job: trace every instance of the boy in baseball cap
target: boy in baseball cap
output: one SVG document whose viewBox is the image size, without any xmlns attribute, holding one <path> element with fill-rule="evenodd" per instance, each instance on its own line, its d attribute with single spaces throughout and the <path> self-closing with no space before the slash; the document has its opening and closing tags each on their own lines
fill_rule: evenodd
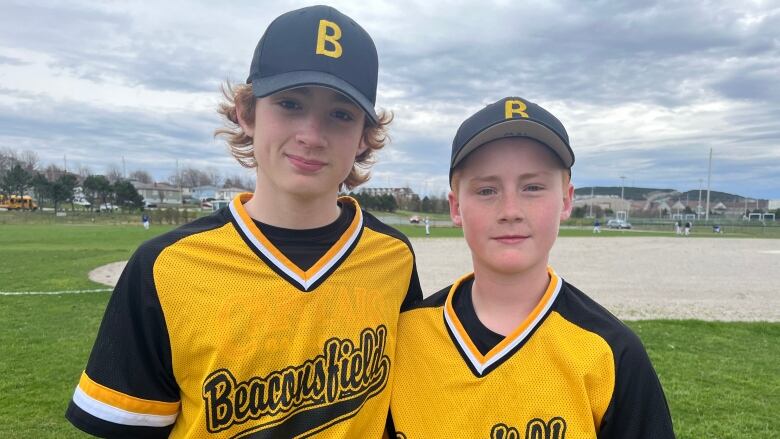
<svg viewBox="0 0 780 439">
<path fill-rule="evenodd" d="M 574 159 L 567 132 L 559 120 L 541 106 L 519 97 L 507 97 L 485 107 L 462 123 L 453 141 L 450 171 L 450 211 L 453 222 L 462 228 L 472 254 L 473 271 L 401 314 L 389 427 L 405 438 L 471 437 L 510 438 L 674 438 L 670 416 L 662 388 L 640 340 L 613 315 L 566 281 L 547 264 L 561 221 L 569 217 L 572 207 L 573 188 L 569 178 Z"/>
<path fill-rule="evenodd" d="M 362 210 L 354 198 L 338 196 L 341 187 L 352 188 L 367 180 L 373 152 L 384 145 L 390 116 L 374 110 L 378 69 L 376 49 L 369 35 L 353 20 L 330 7 L 314 6 L 285 13 L 268 26 L 254 53 L 247 84 L 226 88 L 220 111 L 228 121 L 219 131 L 240 163 L 256 170 L 257 182 L 254 192 L 239 195 L 224 209 L 143 244 L 129 262 L 113 294 L 88 363 L 67 412 L 68 420 L 87 432 L 104 437 L 333 437 L 381 437 L 391 397 L 388 382 L 394 358 L 397 322 L 400 310 L 421 297 L 413 253 L 407 238 Z"/>
</svg>

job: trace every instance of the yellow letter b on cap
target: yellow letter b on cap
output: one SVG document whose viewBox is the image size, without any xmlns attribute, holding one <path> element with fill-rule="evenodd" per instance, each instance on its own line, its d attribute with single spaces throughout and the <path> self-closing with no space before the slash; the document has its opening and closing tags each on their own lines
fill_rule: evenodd
<svg viewBox="0 0 780 439">
<path fill-rule="evenodd" d="M 529 117 L 525 111 L 527 108 L 526 104 L 522 101 L 518 100 L 506 100 L 505 103 L 505 118 L 508 119 L 518 116 L 525 118 Z"/>
<path fill-rule="evenodd" d="M 340 28 L 336 23 L 322 19 L 319 23 L 317 42 L 316 49 L 316 54 L 324 55 L 334 58 L 339 58 L 342 54 L 342 46 L 338 41 L 341 37 L 342 33 Z M 330 43 L 332 47 L 326 48 L 326 43 Z M 328 32 L 330 29 L 331 33 Z"/>
</svg>

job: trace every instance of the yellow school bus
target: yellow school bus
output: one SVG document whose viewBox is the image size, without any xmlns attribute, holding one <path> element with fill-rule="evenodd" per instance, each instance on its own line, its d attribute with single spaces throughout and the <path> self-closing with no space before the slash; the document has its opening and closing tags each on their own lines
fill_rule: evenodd
<svg viewBox="0 0 780 439">
<path fill-rule="evenodd" d="M 33 199 L 29 196 L 23 196 L 11 195 L 10 197 L 0 194 L 0 209 L 13 210 L 36 210 L 38 206 Z"/>
</svg>

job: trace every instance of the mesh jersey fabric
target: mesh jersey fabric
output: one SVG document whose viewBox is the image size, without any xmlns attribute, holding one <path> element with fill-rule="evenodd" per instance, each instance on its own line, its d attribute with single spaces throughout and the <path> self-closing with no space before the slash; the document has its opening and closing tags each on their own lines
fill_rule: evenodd
<svg viewBox="0 0 780 439">
<path fill-rule="evenodd" d="M 394 430 L 397 438 L 490 438 L 503 439 L 644 438 L 662 439 L 674 437 L 669 411 L 660 383 L 641 342 L 624 324 L 580 291 L 564 281 L 549 267 L 550 284 L 541 301 L 521 326 L 485 354 L 479 352 L 452 308 L 452 296 L 462 282 L 473 278 L 473 274 L 465 276 L 402 314 L 400 319 L 389 428 Z"/>
<path fill-rule="evenodd" d="M 111 297 L 87 365 L 65 416 L 76 426 L 93 434 L 114 437 L 262 438 L 267 437 L 360 437 L 382 435 L 389 402 L 389 378 L 394 359 L 397 324 L 400 309 L 421 298 L 413 254 L 407 239 L 360 209 L 355 199 L 344 197 L 338 201 L 355 205 L 356 214 L 341 238 L 307 271 L 295 266 L 258 230 L 242 205 L 252 194 L 242 194 L 225 209 L 144 243 L 131 258 Z"/>
</svg>

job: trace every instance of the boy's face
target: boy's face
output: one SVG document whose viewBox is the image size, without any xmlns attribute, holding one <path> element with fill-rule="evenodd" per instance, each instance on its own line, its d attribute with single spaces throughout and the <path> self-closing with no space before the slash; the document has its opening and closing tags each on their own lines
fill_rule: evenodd
<svg viewBox="0 0 780 439">
<path fill-rule="evenodd" d="M 475 271 L 507 275 L 546 269 L 550 250 L 557 236 L 560 222 L 569 217 L 572 207 L 573 186 L 569 184 L 566 172 L 550 150 L 537 142 L 524 138 L 507 138 L 493 141 L 477 149 L 459 166 L 455 190 L 449 194 L 451 218 L 456 225 L 462 226 L 466 240 L 471 250 Z"/>
<path fill-rule="evenodd" d="M 253 138 L 254 154 L 257 161 L 258 185 L 300 197 L 309 198 L 334 194 L 350 172 L 356 157 L 367 148 L 362 139 L 365 116 L 362 110 L 348 99 L 339 93 L 323 87 L 302 87 L 282 91 L 257 100 L 254 125 L 249 133 Z"/>
</svg>

